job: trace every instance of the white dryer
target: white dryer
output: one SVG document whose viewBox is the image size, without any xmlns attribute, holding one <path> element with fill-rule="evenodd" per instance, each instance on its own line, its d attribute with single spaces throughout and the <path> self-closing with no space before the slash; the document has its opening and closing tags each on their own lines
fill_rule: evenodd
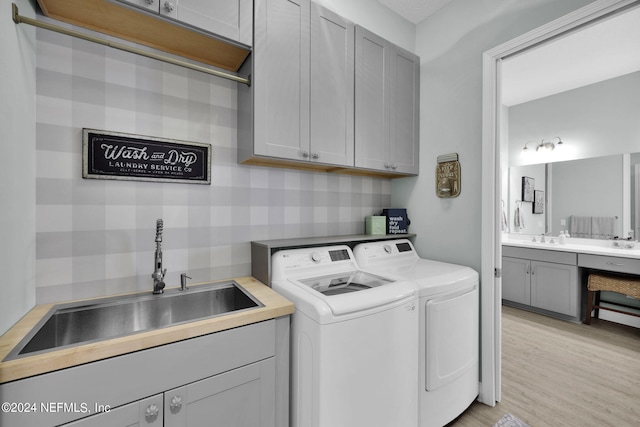
<svg viewBox="0 0 640 427">
<path fill-rule="evenodd" d="M 336 246 L 286 250 L 275 253 L 272 257 L 272 288 L 295 303 L 295 309 L 291 323 L 291 426 L 297 427 L 416 427 L 418 419 L 417 397 L 418 313 L 416 284 L 392 279 L 360 270 L 349 246 Z"/>
<path fill-rule="evenodd" d="M 459 416 L 477 398 L 479 386 L 479 277 L 476 271 L 468 267 L 420 258 L 409 240 L 402 239 L 360 244 L 353 249 L 356 259 L 361 268 L 401 280 L 416 282 L 419 294 L 419 378 L 418 401 L 420 427 L 441 427 Z"/>
</svg>

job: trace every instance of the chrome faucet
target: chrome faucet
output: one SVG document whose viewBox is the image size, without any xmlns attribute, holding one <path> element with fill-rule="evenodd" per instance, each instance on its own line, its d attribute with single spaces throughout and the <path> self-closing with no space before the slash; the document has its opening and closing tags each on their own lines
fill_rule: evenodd
<svg viewBox="0 0 640 427">
<path fill-rule="evenodd" d="M 156 222 L 156 234 L 155 243 L 156 241 L 155 260 L 154 271 L 152 275 L 153 281 L 153 294 L 162 294 L 165 286 L 164 277 L 166 273 L 166 269 L 162 269 L 162 250 L 161 246 L 162 242 L 163 224 L 163 220 L 159 218 Z"/>
<path fill-rule="evenodd" d="M 187 283 L 187 279 L 193 279 L 186 274 L 187 273 L 182 273 L 180 277 L 181 279 L 181 284 L 180 291 L 183 291 L 188 290 Z"/>
</svg>

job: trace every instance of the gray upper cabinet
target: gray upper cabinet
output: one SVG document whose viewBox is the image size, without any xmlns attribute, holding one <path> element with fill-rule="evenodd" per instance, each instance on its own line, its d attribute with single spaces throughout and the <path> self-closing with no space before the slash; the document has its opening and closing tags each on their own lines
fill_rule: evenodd
<svg viewBox="0 0 640 427">
<path fill-rule="evenodd" d="M 419 59 L 414 55 L 358 27 L 352 22 L 309 0 L 256 0 L 254 6 L 254 51 L 240 70 L 240 75 L 251 77 L 251 87 L 238 87 L 238 163 L 265 165 L 379 176 L 401 176 L 418 173 Z"/>
<path fill-rule="evenodd" d="M 309 158 L 309 48 L 310 4 L 309 0 L 290 1 L 286 0 L 259 0 L 255 1 L 254 20 L 255 41 L 253 54 L 241 69 L 240 74 L 246 73 L 251 76 L 252 83 L 250 88 L 238 87 L 239 116 L 238 131 L 239 161 L 243 162 L 256 156 L 285 159 L 304 160 Z"/>
<path fill-rule="evenodd" d="M 249 46 L 252 44 L 252 0 L 120 0 L 119 1 L 132 4 L 167 17 L 172 18 L 195 27 L 206 31 Z"/>
<path fill-rule="evenodd" d="M 252 88 L 239 88 L 239 162 L 250 163 L 291 161 L 330 165 L 353 166 L 353 66 L 354 27 L 352 23 L 308 0 L 293 1 L 285 0 L 262 0 L 255 3 L 255 42 L 253 55 L 240 72 L 252 75 Z"/>
<path fill-rule="evenodd" d="M 356 26 L 355 131 L 355 163 L 357 167 L 408 174 L 418 174 L 419 168 L 419 57 L 396 46 L 362 27 Z"/>
<path fill-rule="evenodd" d="M 310 58 L 311 62 L 310 131 L 311 158 L 316 161 L 337 165 L 354 166 L 354 41 L 355 27 L 353 23 L 330 11 L 312 2 L 311 7 L 311 41 Z"/>
</svg>

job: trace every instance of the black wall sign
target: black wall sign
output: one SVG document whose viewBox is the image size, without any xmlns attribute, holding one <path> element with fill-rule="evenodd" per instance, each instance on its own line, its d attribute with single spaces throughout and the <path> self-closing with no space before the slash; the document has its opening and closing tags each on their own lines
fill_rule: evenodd
<svg viewBox="0 0 640 427">
<path fill-rule="evenodd" d="M 211 144 L 206 144 L 111 132 L 84 128 L 83 133 L 83 178 L 131 180 L 148 181 L 210 184 Z"/>
</svg>

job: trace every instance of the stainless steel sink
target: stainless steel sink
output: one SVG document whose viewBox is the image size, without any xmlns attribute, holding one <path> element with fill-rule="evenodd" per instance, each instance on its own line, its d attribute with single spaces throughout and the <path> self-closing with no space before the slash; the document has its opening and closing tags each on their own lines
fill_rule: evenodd
<svg viewBox="0 0 640 427">
<path fill-rule="evenodd" d="M 106 298 L 84 302 L 56 305 L 7 356 L 6 360 L 85 343 L 119 337 L 131 334 L 227 314 L 264 306 L 234 281 L 198 286 L 182 292 L 176 289 L 170 290 L 161 295 L 144 294 L 135 296 Z"/>
</svg>

